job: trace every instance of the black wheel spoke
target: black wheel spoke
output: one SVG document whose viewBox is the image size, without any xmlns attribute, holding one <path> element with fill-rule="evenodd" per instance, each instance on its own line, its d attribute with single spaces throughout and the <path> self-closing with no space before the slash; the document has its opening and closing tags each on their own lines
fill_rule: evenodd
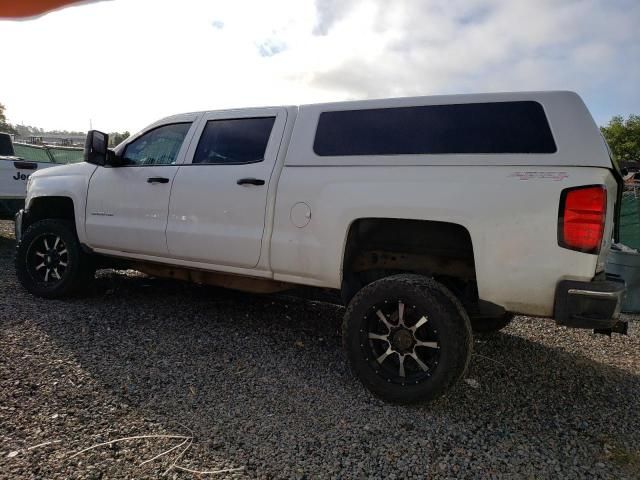
<svg viewBox="0 0 640 480">
<path fill-rule="evenodd" d="M 422 341 L 418 340 L 416 343 L 416 347 L 424 347 L 437 349 L 440 347 L 439 346 L 438 342 L 430 342 Z"/>
<path fill-rule="evenodd" d="M 426 316 L 422 316 L 415 325 L 411 327 L 411 330 L 415 333 L 417 330 L 428 322 L 428 320 Z"/>
<path fill-rule="evenodd" d="M 418 365 L 423 371 L 427 372 L 429 369 L 429 367 L 425 364 L 420 359 L 415 352 L 411 352 L 413 353 L 409 354 L 411 357 Z"/>
<path fill-rule="evenodd" d="M 383 324 L 387 327 L 389 331 L 393 328 L 393 325 L 388 321 L 386 316 L 380 311 L 382 310 L 378 310 L 377 309 L 376 314 Z"/>
<path fill-rule="evenodd" d="M 376 360 L 378 363 L 382 364 L 386 358 L 390 355 L 394 353 L 390 345 Z"/>
<path fill-rule="evenodd" d="M 368 338 L 374 340 L 379 340 L 387 342 L 389 341 L 388 335 L 383 335 L 375 333 L 370 332 L 368 335 Z"/>
<path fill-rule="evenodd" d="M 404 320 L 404 308 L 405 308 L 404 304 L 401 300 L 399 301 L 398 302 L 398 319 L 399 325 L 405 325 Z"/>
</svg>

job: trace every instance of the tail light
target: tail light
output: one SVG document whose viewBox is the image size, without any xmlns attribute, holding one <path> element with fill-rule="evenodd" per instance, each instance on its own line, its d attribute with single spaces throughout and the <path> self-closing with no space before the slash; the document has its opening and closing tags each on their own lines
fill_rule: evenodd
<svg viewBox="0 0 640 480">
<path fill-rule="evenodd" d="M 599 253 L 603 237 L 606 216 L 607 194 L 605 186 L 601 185 L 592 185 L 564 189 L 561 193 L 558 227 L 558 244 L 562 247 L 582 252 L 594 254 Z"/>
</svg>

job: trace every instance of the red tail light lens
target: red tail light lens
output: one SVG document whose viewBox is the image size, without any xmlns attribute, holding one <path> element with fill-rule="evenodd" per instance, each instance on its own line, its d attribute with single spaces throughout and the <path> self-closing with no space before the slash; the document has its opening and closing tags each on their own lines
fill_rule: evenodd
<svg viewBox="0 0 640 480">
<path fill-rule="evenodd" d="M 558 232 L 558 242 L 560 246 L 570 249 L 593 254 L 599 253 L 604 231 L 606 215 L 607 195 L 606 188 L 601 185 L 565 189 L 562 193 L 560 204 Z"/>
</svg>

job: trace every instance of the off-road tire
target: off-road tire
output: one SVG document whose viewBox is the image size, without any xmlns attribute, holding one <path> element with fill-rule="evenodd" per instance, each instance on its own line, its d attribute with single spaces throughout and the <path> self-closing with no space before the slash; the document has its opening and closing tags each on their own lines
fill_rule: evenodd
<svg viewBox="0 0 640 480">
<path fill-rule="evenodd" d="M 95 273 L 95 268 L 93 260 L 90 255 L 84 252 L 77 237 L 73 223 L 69 221 L 58 219 L 44 219 L 36 222 L 27 228 L 17 245 L 15 260 L 15 268 L 18 279 L 25 289 L 36 296 L 47 298 L 60 298 L 70 296 L 85 290 L 90 285 Z M 63 250 L 59 248 L 59 279 L 48 283 L 38 278 L 44 266 L 37 270 L 38 265 L 33 265 L 43 258 L 40 251 L 46 251 L 41 242 L 45 239 L 50 239 L 47 243 L 52 248 L 56 238 L 60 239 Z M 66 264 L 62 273 L 62 263 Z M 51 273 L 51 279 L 55 275 Z"/>
<path fill-rule="evenodd" d="M 441 396 L 463 376 L 470 360 L 472 349 L 472 332 L 469 319 L 462 305 L 447 288 L 430 278 L 412 274 L 398 274 L 381 279 L 367 285 L 356 294 L 348 306 L 343 323 L 343 343 L 353 372 L 370 391 L 386 401 L 397 403 L 410 403 L 431 401 Z M 421 319 L 415 323 L 413 351 L 404 350 L 391 353 L 380 363 L 377 348 L 384 349 L 385 341 L 389 349 L 393 348 L 398 337 L 387 334 L 388 340 L 372 339 L 371 335 L 380 335 L 371 332 L 372 315 L 380 316 L 376 310 L 381 305 L 388 305 L 390 309 L 402 302 L 406 323 L 410 324 L 409 316 L 426 318 L 423 324 Z M 419 350 L 430 350 L 417 342 L 439 344 L 430 358 L 420 357 L 423 366 L 430 367 L 426 371 L 420 364 L 408 358 Z M 398 363 L 398 368 L 404 375 L 393 376 L 394 358 Z M 432 341 L 428 342 L 418 339 L 422 335 L 433 335 Z M 405 366 L 409 361 L 414 370 L 408 375 L 405 371 Z M 384 369 L 385 362 L 390 362 Z M 401 329 L 398 325 L 395 332 Z"/>
<path fill-rule="evenodd" d="M 479 317 L 470 319 L 471 325 L 473 332 L 483 334 L 494 333 L 501 330 L 510 324 L 514 317 L 514 314 L 508 312 L 498 317 Z"/>
</svg>

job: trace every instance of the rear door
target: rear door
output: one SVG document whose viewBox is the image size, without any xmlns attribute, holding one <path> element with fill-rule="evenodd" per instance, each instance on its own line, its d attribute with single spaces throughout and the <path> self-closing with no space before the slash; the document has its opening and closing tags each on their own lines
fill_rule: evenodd
<svg viewBox="0 0 640 480">
<path fill-rule="evenodd" d="M 231 267 L 252 268 L 258 264 L 264 228 L 268 187 L 275 164 L 286 121 L 286 108 L 261 108 L 230 112 L 215 112 L 206 114 L 201 121 L 186 162 L 177 172 L 172 189 L 167 228 L 167 241 L 170 255 L 175 258 Z"/>
</svg>

